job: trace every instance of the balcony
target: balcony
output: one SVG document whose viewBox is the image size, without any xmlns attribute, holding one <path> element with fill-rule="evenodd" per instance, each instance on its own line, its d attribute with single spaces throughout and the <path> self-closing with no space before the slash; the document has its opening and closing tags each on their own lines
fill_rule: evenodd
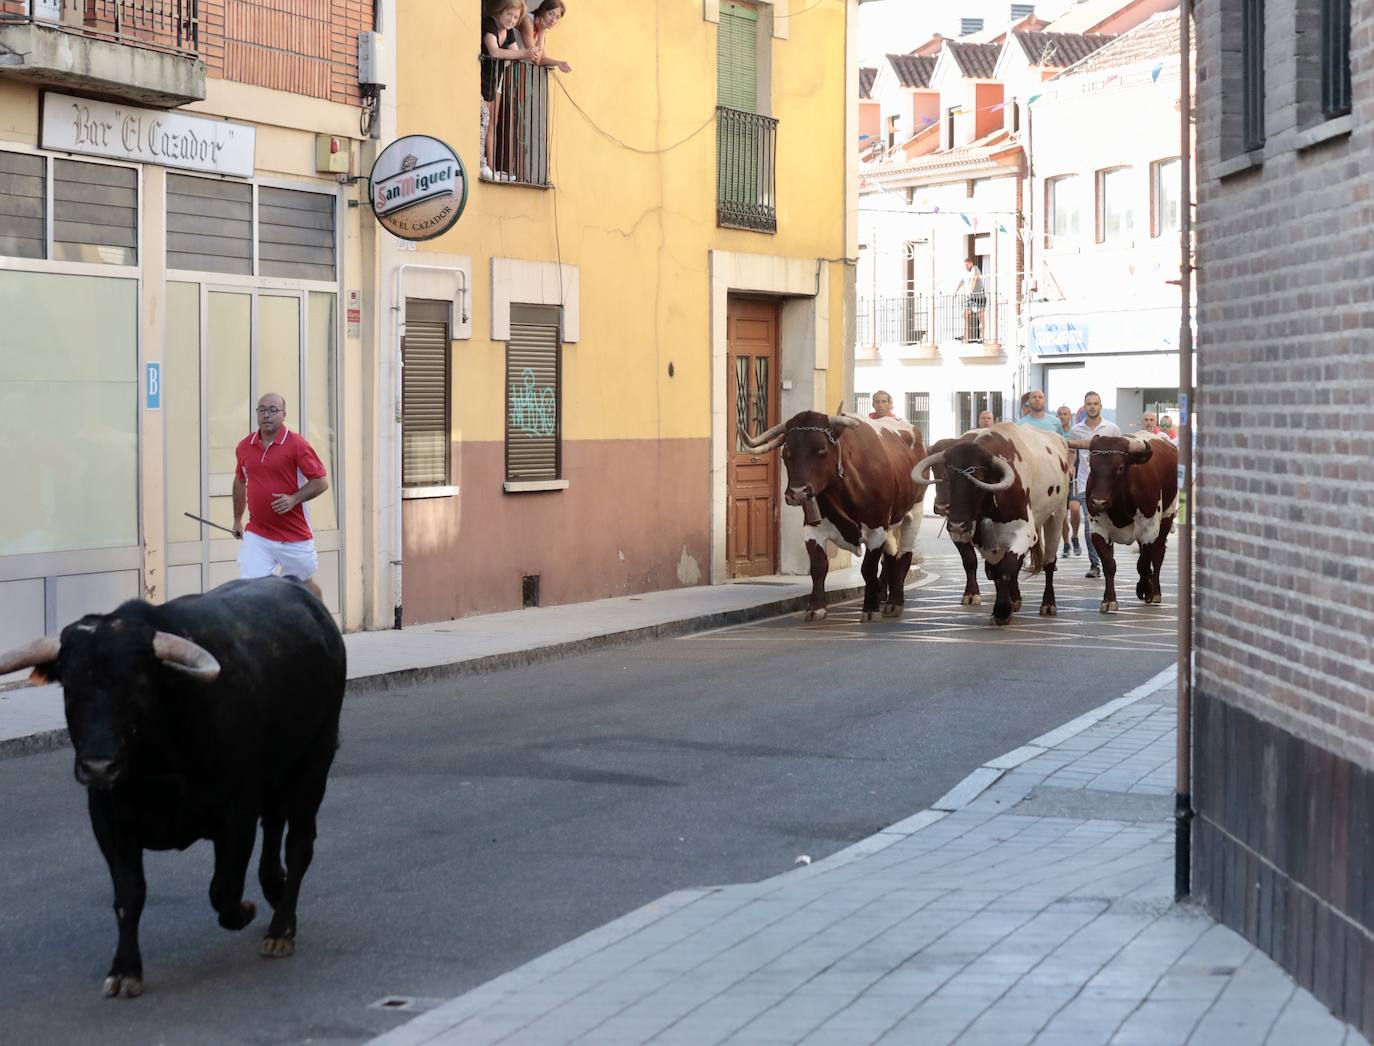
<svg viewBox="0 0 1374 1046">
<path fill-rule="evenodd" d="M 206 69 L 198 54 L 200 45 L 199 0 L 0 0 L 0 76 L 90 94 L 101 94 L 152 107 L 169 108 L 206 98 Z"/>
<path fill-rule="evenodd" d="M 895 349 L 898 359 L 915 360 L 934 359 L 939 351 L 948 351 L 964 357 L 1001 357 L 1004 341 L 1012 332 L 1009 327 L 1010 307 L 1006 299 L 993 293 L 975 297 L 963 294 L 913 295 L 859 298 L 856 310 L 856 353 L 862 356 L 869 349 L 874 357 L 877 349 Z"/>
<path fill-rule="evenodd" d="M 777 119 L 719 106 L 716 110 L 717 148 L 717 221 L 719 226 L 772 233 L 777 231 L 775 186 L 776 172 Z"/>
<path fill-rule="evenodd" d="M 543 188 L 551 188 L 548 122 L 550 95 L 549 68 L 518 60 L 496 59 L 481 55 L 483 85 L 494 84 L 499 93 L 491 134 L 492 149 L 491 176 L 483 172 L 480 177 L 485 181 Z"/>
</svg>

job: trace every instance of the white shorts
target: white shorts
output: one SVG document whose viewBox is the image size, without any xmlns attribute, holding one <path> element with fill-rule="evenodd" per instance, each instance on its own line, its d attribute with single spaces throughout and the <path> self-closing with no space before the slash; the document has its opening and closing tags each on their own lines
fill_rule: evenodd
<svg viewBox="0 0 1374 1046">
<path fill-rule="evenodd" d="M 293 542 L 284 542 L 267 539 L 252 532 L 244 531 L 238 559 L 241 578 L 256 578 L 270 576 L 279 565 L 283 575 L 291 575 L 303 580 L 308 580 L 317 572 L 318 560 L 313 539 Z"/>
</svg>

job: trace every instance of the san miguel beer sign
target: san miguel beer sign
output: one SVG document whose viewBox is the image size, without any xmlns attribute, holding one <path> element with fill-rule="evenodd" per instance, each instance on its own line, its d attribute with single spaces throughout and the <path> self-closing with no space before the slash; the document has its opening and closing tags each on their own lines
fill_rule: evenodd
<svg viewBox="0 0 1374 1046">
<path fill-rule="evenodd" d="M 467 175 L 459 156 L 443 141 L 429 136 L 409 135 L 398 139 L 386 147 L 374 163 L 370 178 L 371 207 L 378 221 L 393 234 L 406 240 L 419 241 L 437 237 L 451 228 L 461 215 L 467 201 Z"/>
</svg>

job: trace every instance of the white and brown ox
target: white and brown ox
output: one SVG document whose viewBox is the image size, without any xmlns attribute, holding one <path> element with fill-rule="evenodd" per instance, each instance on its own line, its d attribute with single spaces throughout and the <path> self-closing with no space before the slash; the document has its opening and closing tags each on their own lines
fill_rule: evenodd
<svg viewBox="0 0 1374 1046">
<path fill-rule="evenodd" d="M 861 553 L 865 592 L 861 621 L 883 616 L 900 616 L 904 603 L 904 587 L 915 549 L 924 485 L 913 478 L 912 467 L 926 454 L 920 432 L 896 418 L 871 419 L 809 411 L 800 413 L 754 438 L 740 430 L 740 439 L 760 453 L 780 447 L 787 472 L 786 503 L 805 508 L 804 540 L 808 551 L 813 588 L 805 620 L 823 619 L 827 614 L 825 584 L 828 567 L 827 540 L 855 554 Z"/>
<path fill-rule="evenodd" d="M 1057 614 L 1053 582 L 1058 542 L 1067 509 L 1070 452 L 1064 439 L 1046 431 L 1006 422 L 971 432 L 918 463 L 912 477 L 924 481 L 925 472 L 943 467 L 948 488 L 947 526 L 956 544 L 972 544 L 981 552 L 997 593 L 992 615 L 994 623 L 1005 626 L 1020 607 L 1019 573 L 1028 555 L 1032 573 L 1044 571 L 1046 579 L 1040 614 Z M 963 602 L 968 606 L 981 601 L 971 570 Z"/>
<path fill-rule="evenodd" d="M 1116 567 L 1113 544 L 1139 544 L 1137 596 L 1140 600 L 1157 605 L 1162 601 L 1159 574 L 1178 506 L 1178 448 L 1161 433 L 1141 431 L 1129 436 L 1097 436 L 1069 441 L 1073 450 L 1090 455 L 1085 497 L 1088 513 L 1090 538 L 1101 559 L 1105 583 L 1100 612 L 1107 613 L 1119 609 L 1114 582 Z"/>
</svg>

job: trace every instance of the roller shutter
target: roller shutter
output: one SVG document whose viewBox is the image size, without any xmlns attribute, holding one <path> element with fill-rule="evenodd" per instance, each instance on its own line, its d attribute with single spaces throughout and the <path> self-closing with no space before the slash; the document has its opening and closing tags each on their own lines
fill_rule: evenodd
<svg viewBox="0 0 1374 1046">
<path fill-rule="evenodd" d="M 449 399 L 451 350 L 448 325 L 448 305 L 444 303 L 408 301 L 403 346 L 402 453 L 403 487 L 449 486 L 449 450 L 450 432 Z"/>
<path fill-rule="evenodd" d="M 560 332 L 557 309 L 513 308 L 507 352 L 506 470 L 508 481 L 552 480 L 561 478 L 561 397 Z"/>
</svg>

